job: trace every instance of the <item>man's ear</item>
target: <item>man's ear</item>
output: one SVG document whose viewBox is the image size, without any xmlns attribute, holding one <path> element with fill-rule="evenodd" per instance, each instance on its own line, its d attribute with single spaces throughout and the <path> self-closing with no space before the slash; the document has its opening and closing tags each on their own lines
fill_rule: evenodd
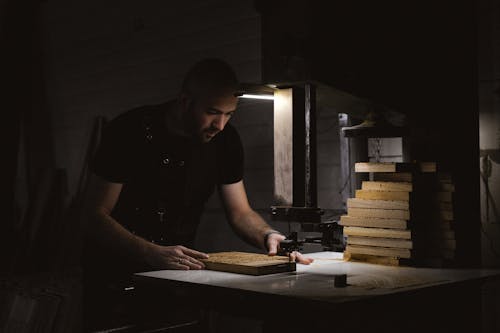
<svg viewBox="0 0 500 333">
<path fill-rule="evenodd" d="M 180 93 L 179 98 L 179 102 L 181 109 L 183 113 L 187 111 L 191 106 L 192 102 L 193 102 L 191 97 L 186 93 Z"/>
</svg>

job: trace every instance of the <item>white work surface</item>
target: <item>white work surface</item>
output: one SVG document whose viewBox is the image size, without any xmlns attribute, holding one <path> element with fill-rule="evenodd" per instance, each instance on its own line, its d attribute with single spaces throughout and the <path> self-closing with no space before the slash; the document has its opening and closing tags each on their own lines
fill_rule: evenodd
<svg viewBox="0 0 500 333">
<path fill-rule="evenodd" d="M 270 295 L 280 295 L 327 302 L 341 302 L 361 298 L 383 295 L 459 282 L 478 281 L 493 277 L 500 278 L 500 270 L 468 269 L 442 269 L 386 266 L 355 262 L 342 261 L 342 253 L 330 252 L 320 252 L 305 255 L 316 260 L 310 265 L 298 264 L 296 272 L 257 276 L 251 276 L 239 274 L 205 270 L 182 271 L 174 270 L 165 270 L 139 273 L 135 275 L 141 280 L 150 278 L 154 280 L 176 281 L 201 286 L 219 287 L 236 290 L 242 290 Z M 346 274 L 348 286 L 343 288 L 334 287 L 334 278 L 335 274 Z"/>
</svg>

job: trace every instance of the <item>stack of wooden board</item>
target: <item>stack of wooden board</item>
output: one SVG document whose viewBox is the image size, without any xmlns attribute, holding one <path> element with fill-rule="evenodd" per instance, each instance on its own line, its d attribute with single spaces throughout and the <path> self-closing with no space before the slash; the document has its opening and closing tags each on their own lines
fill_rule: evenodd
<svg viewBox="0 0 500 333">
<path fill-rule="evenodd" d="M 453 217 L 451 205 L 442 201 L 450 198 L 449 191 L 446 192 L 436 184 L 445 184 L 437 182 L 436 163 L 356 163 L 355 172 L 370 172 L 370 180 L 362 182 L 361 189 L 357 190 L 354 198 L 347 199 L 347 215 L 341 217 L 340 224 L 344 226 L 344 233 L 347 237 L 346 258 L 376 263 L 396 265 L 407 264 L 418 264 L 429 258 L 442 258 L 445 254 L 449 260 L 452 256 L 448 248 L 455 244 L 451 240 L 452 232 L 443 221 L 448 221 Z M 444 187 L 449 190 L 449 183 Z"/>
<path fill-rule="evenodd" d="M 441 258 L 448 260 L 452 260 L 455 258 L 456 242 L 454 227 L 454 210 L 453 203 L 455 187 L 449 174 L 439 173 L 435 180 L 437 187 L 434 204 L 434 215 L 428 227 L 428 233 L 430 236 L 428 249 L 434 253 L 439 253 Z"/>
</svg>

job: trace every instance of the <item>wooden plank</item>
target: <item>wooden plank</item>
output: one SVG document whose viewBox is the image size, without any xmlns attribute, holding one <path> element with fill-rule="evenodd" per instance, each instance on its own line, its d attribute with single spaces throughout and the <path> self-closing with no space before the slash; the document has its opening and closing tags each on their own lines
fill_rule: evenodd
<svg viewBox="0 0 500 333">
<path fill-rule="evenodd" d="M 375 181 L 364 181 L 363 180 L 361 189 L 363 190 L 382 191 L 401 191 L 412 192 L 413 188 L 412 183 L 408 182 L 397 182 Z"/>
<path fill-rule="evenodd" d="M 387 219 L 391 219 L 410 220 L 410 214 L 409 210 L 384 209 L 359 208 L 348 208 L 348 215 L 354 217 L 378 218 Z"/>
<path fill-rule="evenodd" d="M 356 190 L 355 197 L 360 199 L 377 200 L 381 200 L 404 201 L 409 201 L 410 197 L 409 192 L 401 191 L 376 191 L 360 190 Z"/>
<path fill-rule="evenodd" d="M 412 251 L 408 249 L 389 248 L 379 247 L 363 246 L 351 245 L 346 246 L 346 251 L 352 254 L 361 254 L 392 257 L 403 258 L 412 258 Z"/>
<path fill-rule="evenodd" d="M 426 173 L 433 173 L 437 172 L 437 163 L 435 162 L 420 162 L 419 164 L 419 168 L 421 172 Z"/>
<path fill-rule="evenodd" d="M 446 173 L 438 172 L 437 175 L 439 182 L 444 183 L 452 183 L 452 175 L 450 173 Z"/>
<path fill-rule="evenodd" d="M 361 163 L 355 163 L 355 172 L 375 172 L 373 173 L 380 172 L 409 172 L 414 171 L 415 165 L 411 163 L 384 162 L 374 163 L 376 162 L 363 162 Z"/>
<path fill-rule="evenodd" d="M 446 230 L 442 229 L 439 231 L 439 235 L 441 239 L 451 240 L 455 240 L 455 231 L 453 230 Z"/>
<path fill-rule="evenodd" d="M 445 258 L 443 259 L 453 260 L 455 257 L 455 250 L 446 248 L 432 248 L 434 249 L 429 249 L 429 252 L 430 256 L 434 257 Z"/>
<path fill-rule="evenodd" d="M 369 263 L 373 264 L 393 266 L 398 266 L 411 265 L 412 263 L 411 259 L 408 259 L 392 257 L 376 256 L 363 254 L 344 252 L 344 259 L 350 261 L 356 261 Z"/>
<path fill-rule="evenodd" d="M 380 172 L 378 173 L 373 173 L 372 177 L 374 182 L 375 181 L 381 181 L 400 182 L 412 182 L 413 180 L 413 174 L 409 172 L 388 173 L 384 172 Z"/>
<path fill-rule="evenodd" d="M 455 185 L 451 183 L 449 183 L 439 182 L 439 186 L 438 187 L 440 191 L 449 192 L 455 192 Z"/>
<path fill-rule="evenodd" d="M 413 247 L 413 242 L 410 240 L 385 238 L 365 237 L 349 236 L 347 239 L 347 244 L 350 245 L 374 246 L 382 247 L 412 249 Z"/>
<path fill-rule="evenodd" d="M 440 219 L 447 221 L 451 221 L 455 218 L 454 217 L 453 211 L 447 210 L 439 210 L 438 215 Z"/>
<path fill-rule="evenodd" d="M 296 266 L 295 262 L 289 262 L 289 258 L 285 256 L 269 256 L 265 254 L 261 254 L 233 251 L 235 252 L 226 252 L 210 253 L 208 259 L 202 259 L 207 269 L 212 270 L 252 275 L 262 275 L 294 271 L 296 270 Z"/>
<path fill-rule="evenodd" d="M 442 210 L 447 210 L 452 211 L 453 209 L 453 204 L 450 202 L 438 202 L 439 209 Z"/>
<path fill-rule="evenodd" d="M 456 248 L 456 240 L 454 239 L 431 239 L 429 243 L 429 247 L 440 249 L 444 249 L 455 250 Z"/>
<path fill-rule="evenodd" d="M 366 199 L 352 198 L 347 199 L 347 208 L 361 208 L 384 209 L 390 209 L 409 210 L 409 201 L 383 200 L 374 200 Z"/>
<path fill-rule="evenodd" d="M 435 196 L 438 202 L 441 202 L 452 203 L 453 199 L 453 192 L 441 191 L 435 193 Z"/>
<path fill-rule="evenodd" d="M 341 216 L 339 224 L 343 226 L 362 227 L 378 228 L 399 229 L 408 229 L 409 225 L 408 221 L 399 219 L 374 218 L 355 217 L 346 215 Z"/>
<path fill-rule="evenodd" d="M 411 238 L 412 235 L 410 230 L 385 229 L 381 228 L 374 228 L 352 227 L 344 227 L 343 232 L 344 230 L 344 235 L 349 236 L 375 237 L 386 238 L 412 239 Z"/>
<path fill-rule="evenodd" d="M 293 205 L 293 152 L 293 130 L 293 106 L 292 89 L 279 89 L 274 94 L 274 186 L 274 200 L 276 205 Z"/>
</svg>

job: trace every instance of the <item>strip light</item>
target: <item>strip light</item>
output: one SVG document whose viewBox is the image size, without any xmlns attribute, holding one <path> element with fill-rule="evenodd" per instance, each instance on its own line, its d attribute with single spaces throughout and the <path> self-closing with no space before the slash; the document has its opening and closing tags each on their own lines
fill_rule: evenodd
<svg viewBox="0 0 500 333">
<path fill-rule="evenodd" d="M 238 97 L 243 98 L 256 99 L 269 100 L 274 100 L 274 96 L 272 95 L 262 95 L 248 94 L 244 94 Z"/>
</svg>

